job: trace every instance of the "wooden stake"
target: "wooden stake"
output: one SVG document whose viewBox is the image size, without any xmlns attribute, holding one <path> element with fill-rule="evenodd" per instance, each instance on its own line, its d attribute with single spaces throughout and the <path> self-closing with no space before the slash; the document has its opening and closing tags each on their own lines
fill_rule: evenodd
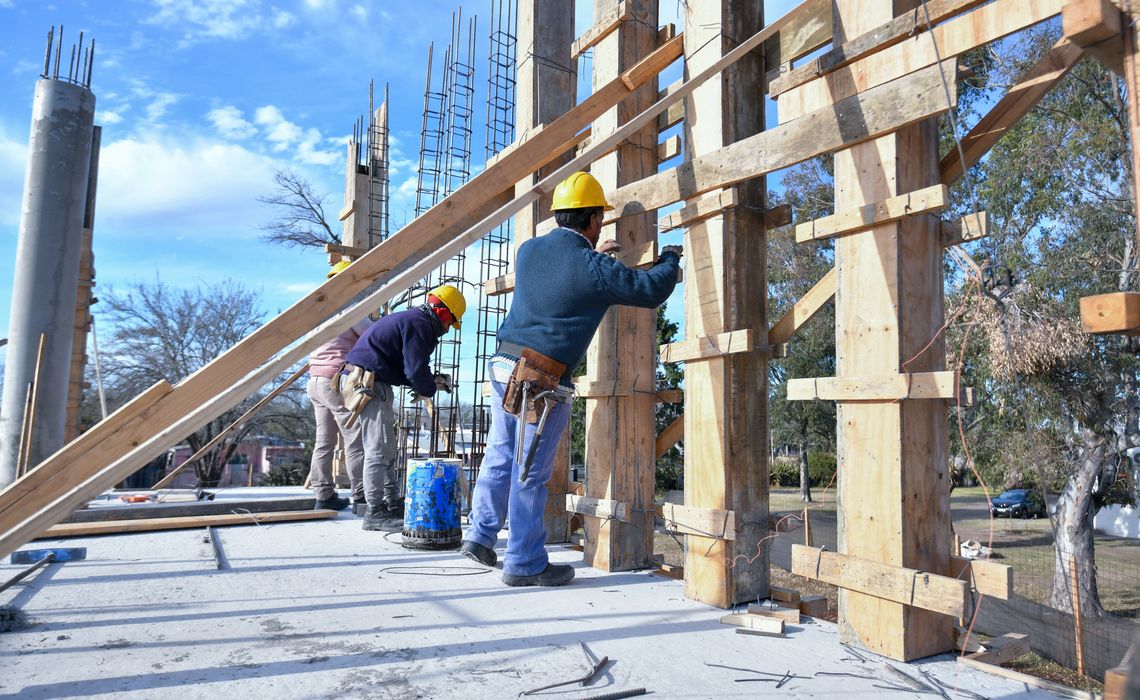
<svg viewBox="0 0 1140 700">
<path fill-rule="evenodd" d="M 29 387 L 24 418 L 24 427 L 21 431 L 23 438 L 17 465 L 17 476 L 22 476 L 27 472 L 31 453 L 35 422 L 37 410 L 41 371 L 46 340 L 46 333 L 41 333 L 38 345 L 36 364 L 32 382 Z"/>
<path fill-rule="evenodd" d="M 803 517 L 805 537 L 805 545 L 811 547 L 813 546 L 813 542 L 812 538 L 811 529 L 810 513 L 809 508 L 805 505 L 803 512 Z"/>
<path fill-rule="evenodd" d="M 1075 647 L 1077 666 L 1076 670 L 1079 675 L 1085 675 L 1084 666 L 1084 651 L 1080 595 L 1079 568 L 1075 555 L 1070 562 L 1071 586 L 1074 623 Z"/>
</svg>

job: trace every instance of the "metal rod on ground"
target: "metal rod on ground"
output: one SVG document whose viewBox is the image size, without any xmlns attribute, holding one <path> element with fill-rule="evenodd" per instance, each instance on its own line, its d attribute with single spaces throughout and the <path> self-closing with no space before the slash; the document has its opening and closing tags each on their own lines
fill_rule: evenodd
<svg viewBox="0 0 1140 700">
<path fill-rule="evenodd" d="M 235 429 L 258 413 L 275 398 L 283 392 L 305 373 L 309 370 L 309 366 L 307 362 L 280 385 L 269 393 L 234 422 L 224 429 L 208 443 L 200 449 L 153 486 L 154 490 L 168 487 L 176 475 L 216 446 Z"/>
<path fill-rule="evenodd" d="M 1079 569 L 1075 556 L 1070 562 L 1072 601 L 1074 624 L 1075 646 L 1077 672 L 1080 676 L 1084 676 L 1084 655 L 1079 584 Z"/>
<path fill-rule="evenodd" d="M 633 689 L 623 690 L 589 696 L 582 700 L 616 700 L 643 695 L 647 693 L 646 688 L 635 688 Z"/>
<path fill-rule="evenodd" d="M 44 567 L 56 560 L 54 554 L 50 553 L 29 567 L 7 581 L 0 585 L 0 592 L 4 591 L 30 575 L 39 569 Z"/>
<path fill-rule="evenodd" d="M 224 553 L 219 537 L 217 528 L 209 525 L 206 529 L 206 537 L 212 546 L 217 569 L 221 570 L 225 570 L 229 568 L 228 561 Z"/>
<path fill-rule="evenodd" d="M 41 333 L 38 346 L 36 363 L 24 417 L 23 442 L 17 465 L 18 476 L 23 476 L 27 471 L 30 458 L 38 399 L 40 380 L 46 337 L 46 333 Z"/>
</svg>

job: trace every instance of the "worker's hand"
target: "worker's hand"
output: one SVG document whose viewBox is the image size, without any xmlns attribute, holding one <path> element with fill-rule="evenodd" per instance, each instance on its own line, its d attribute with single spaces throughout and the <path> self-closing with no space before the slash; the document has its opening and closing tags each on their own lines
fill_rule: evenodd
<svg viewBox="0 0 1140 700">
<path fill-rule="evenodd" d="M 604 254 L 615 254 L 621 251 L 623 246 L 614 239 L 607 239 L 598 243 L 595 249 L 598 252 Z"/>
<path fill-rule="evenodd" d="M 671 252 L 675 254 L 680 258 L 683 254 L 683 246 L 679 245 L 669 245 L 664 247 L 661 251 L 661 255 Z"/>
<path fill-rule="evenodd" d="M 413 389 L 408 389 L 408 403 L 415 403 L 420 401 L 422 397 Z"/>
<path fill-rule="evenodd" d="M 452 378 L 450 374 L 435 374 L 433 378 L 435 382 L 437 389 L 451 394 L 453 387 Z"/>
</svg>

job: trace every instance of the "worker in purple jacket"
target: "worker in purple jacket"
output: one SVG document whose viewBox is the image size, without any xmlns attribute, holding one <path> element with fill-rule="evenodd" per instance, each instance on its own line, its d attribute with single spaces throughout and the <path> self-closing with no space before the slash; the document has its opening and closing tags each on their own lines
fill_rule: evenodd
<svg viewBox="0 0 1140 700">
<path fill-rule="evenodd" d="M 314 409 L 316 429 L 311 461 L 310 482 L 316 497 L 315 508 L 341 510 L 349 506 L 349 500 L 338 495 L 336 491 L 332 466 L 338 435 L 343 436 L 344 456 L 349 476 L 353 502 L 365 503 L 363 479 L 364 452 L 359 424 L 350 420 L 351 413 L 344 405 L 340 393 L 332 387 L 331 380 L 341 371 L 347 353 L 370 324 L 366 318 L 335 338 L 316 349 L 309 357 L 309 380 L 305 389 Z M 342 260 L 332 267 L 327 277 L 331 278 L 348 267 L 349 261 Z"/>
<path fill-rule="evenodd" d="M 395 386 L 408 386 L 416 397 L 432 398 L 439 389 L 451 392 L 451 378 L 447 375 L 433 374 L 428 364 L 441 337 L 451 328 L 459 328 L 467 305 L 462 294 L 455 286 L 443 285 L 430 291 L 425 304 L 381 317 L 366 330 L 346 356 L 346 365 L 359 367 L 373 375 L 372 398 L 364 406 L 359 415 L 364 453 L 363 480 L 367 509 L 362 529 L 392 532 L 403 530 L 404 505 L 399 493 L 396 462 L 398 454 L 396 419 L 393 402 Z"/>
</svg>

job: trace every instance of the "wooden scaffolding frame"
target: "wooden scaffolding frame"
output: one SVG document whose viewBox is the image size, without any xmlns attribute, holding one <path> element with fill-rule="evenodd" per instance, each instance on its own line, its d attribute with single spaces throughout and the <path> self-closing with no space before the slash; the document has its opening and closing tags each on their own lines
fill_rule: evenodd
<svg viewBox="0 0 1140 700">
<path fill-rule="evenodd" d="M 948 650 L 970 585 L 982 591 L 968 564 L 951 556 L 945 415 L 949 402 L 970 398 L 942 362 L 942 252 L 987 234 L 984 211 L 950 223 L 937 218 L 951 186 L 1087 52 L 1128 77 L 1133 131 L 1137 131 L 1134 31 L 1115 3 L 1098 0 L 808 0 L 768 25 L 752 0 L 688 3 L 684 32 L 657 28 L 657 0 L 596 0 L 598 23 L 573 40 L 566 16 L 539 18 L 540 1 L 526 0 L 520 18 L 549 30 L 543 49 L 572 61 L 588 48 L 595 52 L 593 93 L 577 106 L 541 107 L 536 91 L 519 91 L 528 116 L 516 142 L 471 181 L 199 371 L 176 384 L 161 381 L 0 492 L 0 556 L 8 554 L 199 427 L 511 215 L 525 231 L 547 231 L 538 204 L 566 174 L 593 165 L 616 208 L 607 223 L 626 247 L 626 264 L 643 265 L 656 259 L 656 211 L 683 202 L 658 228 L 685 228 L 686 339 L 657 350 L 652 314 L 625 309 L 612 310 L 589 353 L 590 372 L 577 388 L 588 401 L 589 489 L 585 497 L 569 495 L 570 485 L 554 483 L 547 523 L 564 524 L 569 511 L 583 515 L 590 536 L 586 560 L 608 571 L 643 567 L 652 558 L 653 462 L 683 434 L 686 438 L 686 503 L 666 509 L 667 527 L 689 538 L 684 590 L 689 597 L 724 608 L 768 593 L 767 364 L 828 301 L 836 303 L 837 377 L 791 379 L 789 398 L 839 402 L 840 553 L 796 547 L 795 572 L 839 584 L 842 638 L 895 658 L 908 659 Z M 836 155 L 835 215 L 799 225 L 797 241 L 835 240 L 837 264 L 784 317 L 768 324 L 763 229 L 788 222 L 786 212 L 766 210 L 764 175 L 826 153 Z M 1064 38 L 964 137 L 962 154 L 937 151 L 936 117 L 954 107 L 958 74 L 956 56 L 1063 14 Z M 686 361 L 685 417 L 654 436 L 653 405 L 661 399 L 650 381 L 656 351 L 665 362 Z M 1140 303 L 1128 298 L 1096 307 L 1102 326 L 1140 328 Z M 661 89 L 656 75 L 684 56 L 685 78 Z M 779 124 L 766 130 L 761 93 L 777 99 Z M 683 121 L 684 139 L 658 143 L 658 131 Z M 341 314 L 334 313 L 370 285 L 376 292 Z M 487 282 L 488 290 L 510 291 L 511 275 Z M 660 162 L 677 154 L 685 146 L 681 164 L 659 171 Z M 793 63 L 830 43 L 831 48 L 802 66 Z"/>
</svg>

